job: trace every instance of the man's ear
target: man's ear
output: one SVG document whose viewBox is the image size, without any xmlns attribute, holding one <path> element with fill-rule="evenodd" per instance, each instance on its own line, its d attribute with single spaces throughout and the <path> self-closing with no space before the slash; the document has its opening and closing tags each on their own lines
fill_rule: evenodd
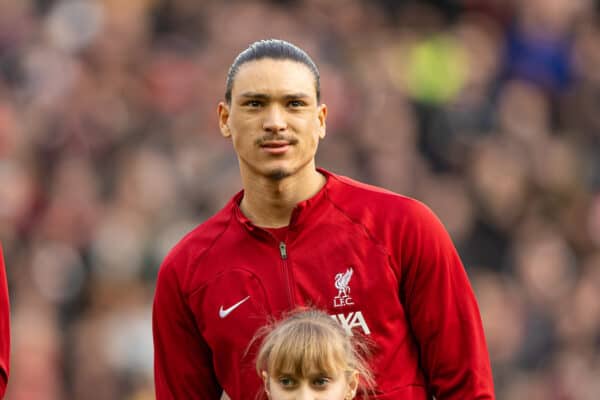
<svg viewBox="0 0 600 400">
<path fill-rule="evenodd" d="M 219 126 L 221 133 L 224 137 L 231 137 L 231 134 L 228 123 L 229 115 L 230 115 L 229 106 L 224 102 L 219 102 L 217 110 L 218 116 Z"/>
<path fill-rule="evenodd" d="M 319 138 L 322 139 L 325 137 L 326 133 L 326 127 L 327 107 L 325 104 L 321 104 L 318 108 L 318 114 L 317 116 L 319 124 Z"/>
<path fill-rule="evenodd" d="M 262 375 L 264 389 L 267 396 L 268 397 L 270 398 L 269 378 L 268 373 L 267 375 L 266 371 L 262 371 L 261 375 Z"/>
</svg>

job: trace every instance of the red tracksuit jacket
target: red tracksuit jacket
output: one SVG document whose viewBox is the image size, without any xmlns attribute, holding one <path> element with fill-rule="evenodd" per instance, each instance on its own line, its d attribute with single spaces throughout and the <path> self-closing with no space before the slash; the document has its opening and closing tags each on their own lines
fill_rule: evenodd
<svg viewBox="0 0 600 400">
<path fill-rule="evenodd" d="M 5 393 L 9 374 L 10 335 L 10 313 L 8 292 L 2 248 L 0 245 L 0 398 L 3 398 Z"/>
<path fill-rule="evenodd" d="M 155 356 L 155 383 L 157 400 L 178 399 L 218 400 L 223 389 L 234 400 L 243 399 L 254 400 L 261 389 L 261 381 L 254 369 L 255 348 L 248 349 L 248 344 L 258 328 L 272 316 L 278 317 L 285 311 L 304 305 L 315 306 L 325 310 L 347 329 L 369 336 L 376 346 L 370 363 L 376 378 L 378 400 L 425 400 L 435 396 L 437 400 L 476 400 L 494 398 L 490 364 L 477 304 L 460 259 L 445 229 L 429 209 L 415 200 L 320 170 L 328 179 L 320 193 L 296 206 L 285 239 L 279 240 L 269 232 L 253 225 L 241 212 L 239 206 L 244 192 L 238 193 L 220 212 L 191 232 L 176 245 L 164 261 L 159 272 L 154 302 L 153 321 Z"/>
</svg>

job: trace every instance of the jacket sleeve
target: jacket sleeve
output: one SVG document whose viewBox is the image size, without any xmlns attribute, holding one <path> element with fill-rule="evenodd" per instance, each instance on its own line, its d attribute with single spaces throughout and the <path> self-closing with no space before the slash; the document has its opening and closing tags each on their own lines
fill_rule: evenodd
<svg viewBox="0 0 600 400">
<path fill-rule="evenodd" d="M 438 219 L 427 207 L 419 203 L 413 212 L 411 224 L 404 224 L 410 232 L 403 232 L 404 241 L 403 252 L 403 276 L 401 296 L 407 310 L 409 321 L 420 351 L 421 363 L 430 389 L 437 400 L 481 400 L 494 399 L 493 381 L 488 353 L 478 306 L 463 265 L 446 230 Z"/>
<path fill-rule="evenodd" d="M 8 290 L 5 272 L 5 268 L 2 250 L 0 245 L 0 399 L 3 398 L 5 393 L 9 375 L 10 343 L 10 312 Z"/>
<path fill-rule="evenodd" d="M 213 369 L 211 350 L 203 339 L 197 327 L 193 314 L 186 304 L 184 295 L 174 269 L 166 260 L 159 272 L 153 307 L 154 368 L 155 372 L 155 391 L 157 400 L 201 399 L 212 400 L 218 400 L 221 395 L 221 389 L 216 379 Z"/>
</svg>

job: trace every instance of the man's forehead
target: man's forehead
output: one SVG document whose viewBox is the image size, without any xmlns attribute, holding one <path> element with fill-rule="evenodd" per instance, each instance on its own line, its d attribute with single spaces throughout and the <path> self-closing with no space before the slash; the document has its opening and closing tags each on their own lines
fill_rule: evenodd
<svg viewBox="0 0 600 400">
<path fill-rule="evenodd" d="M 241 74 L 245 71 L 251 71 L 254 73 L 262 73 L 273 70 L 280 71 L 284 73 L 288 71 L 302 72 L 302 73 L 312 77 L 313 74 L 310 68 L 302 62 L 291 59 L 278 59 L 266 57 L 260 59 L 248 61 L 240 65 L 237 75 Z"/>
<path fill-rule="evenodd" d="M 294 93 L 305 92 L 311 94 L 315 92 L 315 78 L 311 70 L 305 64 L 293 60 L 264 58 L 264 59 L 250 61 L 241 65 L 235 78 L 232 90 L 235 95 L 250 92 L 262 93 L 281 92 Z"/>
</svg>

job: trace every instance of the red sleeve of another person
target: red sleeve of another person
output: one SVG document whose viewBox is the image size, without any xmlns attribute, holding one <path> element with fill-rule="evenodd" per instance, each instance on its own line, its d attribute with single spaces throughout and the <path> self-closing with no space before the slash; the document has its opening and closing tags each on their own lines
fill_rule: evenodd
<svg viewBox="0 0 600 400">
<path fill-rule="evenodd" d="M 10 335 L 10 313 L 8 292 L 2 247 L 0 245 L 0 398 L 3 398 L 5 393 L 9 374 Z"/>
</svg>

